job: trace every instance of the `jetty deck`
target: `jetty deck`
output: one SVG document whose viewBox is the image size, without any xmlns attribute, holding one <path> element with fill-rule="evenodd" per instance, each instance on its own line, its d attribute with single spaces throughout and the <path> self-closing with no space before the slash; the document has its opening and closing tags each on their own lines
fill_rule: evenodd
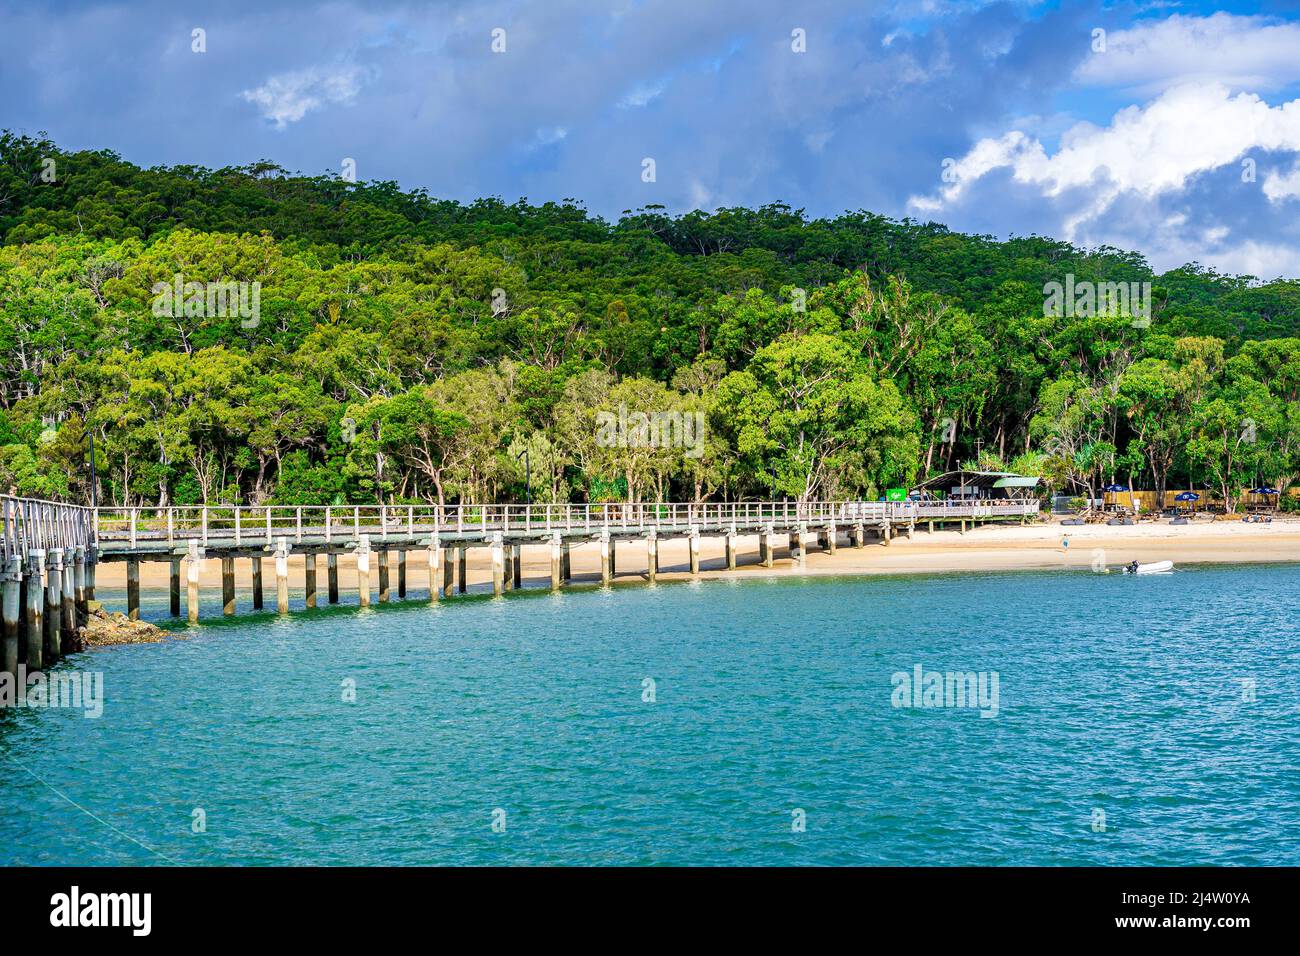
<svg viewBox="0 0 1300 956">
<path fill-rule="evenodd" d="M 326 601 L 339 603 L 339 557 L 355 563 L 358 603 L 370 604 L 372 559 L 377 566 L 379 601 L 391 600 L 390 573 L 396 555 L 397 598 L 406 597 L 409 552 L 423 552 L 431 601 L 466 592 L 466 553 L 471 548 L 490 548 L 493 592 L 498 595 L 521 586 L 522 548 L 550 548 L 552 589 L 570 583 L 570 548 L 594 542 L 600 547 L 602 584 L 616 579 L 618 547 L 639 541 L 646 547 L 647 570 L 636 574 L 653 582 L 658 571 L 658 541 L 672 537 L 689 541 L 690 572 L 698 575 L 701 538 L 725 538 L 727 568 L 737 567 L 737 537 L 758 534 L 760 564 L 774 566 L 774 535 L 788 535 L 790 561 L 800 566 L 810 545 L 834 552 L 843 537 L 854 547 L 865 547 L 869 538 L 887 546 L 896 534 L 912 535 L 920 524 L 928 528 L 1002 521 L 1025 522 L 1039 514 L 1036 500 L 922 501 L 766 501 L 655 503 L 425 505 L 92 507 L 0 495 L 4 634 L 0 666 L 15 673 L 19 661 L 34 670 L 66 653 L 95 593 L 95 567 L 102 562 L 126 562 L 127 616 L 139 618 L 141 561 L 170 563 L 170 613 L 180 617 L 183 575 L 188 620 L 199 621 L 199 569 L 205 559 L 221 560 L 224 614 L 235 614 L 235 560 L 251 561 L 254 609 L 264 606 L 262 560 L 273 560 L 277 611 L 288 613 L 288 556 L 305 554 L 304 591 L 307 609 L 318 606 L 317 557 L 326 557 Z"/>
</svg>

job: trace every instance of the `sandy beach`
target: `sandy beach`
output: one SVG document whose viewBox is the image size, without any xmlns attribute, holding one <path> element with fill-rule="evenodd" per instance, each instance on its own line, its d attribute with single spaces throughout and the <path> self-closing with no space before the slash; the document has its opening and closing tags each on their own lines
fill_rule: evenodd
<svg viewBox="0 0 1300 956">
<path fill-rule="evenodd" d="M 962 533 L 952 530 L 928 533 L 919 526 L 913 538 L 898 536 L 888 546 L 870 538 L 864 548 L 854 548 L 843 534 L 834 556 L 812 545 L 802 570 L 791 565 L 785 535 L 777 535 L 774 568 L 759 565 L 757 535 L 738 536 L 738 568 L 727 571 L 723 538 L 702 538 L 701 577 L 711 578 L 803 574 L 888 574 L 1065 568 L 1118 567 L 1131 561 L 1173 560 L 1178 565 L 1205 563 L 1264 563 L 1300 561 L 1300 520 L 1275 520 L 1269 524 L 1248 524 L 1238 521 L 1199 521 L 1177 526 L 1163 522 L 1123 527 L 1101 525 L 1063 526 L 1055 522 L 1028 526 L 988 525 Z M 659 540 L 659 579 L 690 578 L 687 543 L 684 539 Z M 640 541 L 619 541 L 615 566 L 619 582 L 644 579 L 646 568 L 645 545 Z M 550 564 L 549 545 L 525 546 L 521 569 L 525 586 L 549 586 Z M 571 561 L 575 584 L 599 581 L 599 546 L 595 541 L 572 548 Z M 471 548 L 467 563 L 470 586 L 491 584 L 488 548 Z M 419 591 L 428 585 L 425 551 L 408 554 L 408 587 Z M 141 566 L 142 588 L 167 588 L 168 564 L 148 561 Z M 97 579 L 100 588 L 125 587 L 125 563 L 101 564 Z M 348 555 L 340 557 L 340 588 L 345 591 L 355 589 L 354 559 Z M 201 587 L 220 588 L 220 562 L 208 559 L 202 568 Z M 303 556 L 290 557 L 290 585 L 295 589 L 302 588 Z M 252 586 L 250 561 L 237 560 L 236 585 L 241 589 Z M 269 595 L 274 589 L 273 562 L 264 561 L 264 583 Z M 319 559 L 320 588 L 324 590 L 324 559 Z M 396 557 L 392 561 L 392 588 L 397 589 Z M 372 564 L 371 587 L 378 587 L 376 565 Z"/>
</svg>

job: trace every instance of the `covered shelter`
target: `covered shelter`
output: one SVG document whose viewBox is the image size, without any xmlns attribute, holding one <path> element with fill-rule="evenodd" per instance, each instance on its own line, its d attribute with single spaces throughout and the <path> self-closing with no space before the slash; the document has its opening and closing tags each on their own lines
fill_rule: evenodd
<svg viewBox="0 0 1300 956">
<path fill-rule="evenodd" d="M 915 485 L 908 496 L 913 499 L 997 500 L 1028 500 L 1034 498 L 1040 479 L 1006 472 L 956 470 L 937 475 Z"/>
</svg>

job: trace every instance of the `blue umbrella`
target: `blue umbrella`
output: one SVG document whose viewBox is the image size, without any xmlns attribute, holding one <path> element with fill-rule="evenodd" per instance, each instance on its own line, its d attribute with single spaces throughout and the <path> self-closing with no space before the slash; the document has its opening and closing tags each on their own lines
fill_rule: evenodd
<svg viewBox="0 0 1300 956">
<path fill-rule="evenodd" d="M 1179 493 L 1175 497 L 1175 501 L 1199 501 L 1200 495 L 1194 492 L 1188 491 Z"/>
<path fill-rule="evenodd" d="M 1128 486 L 1120 484 L 1112 484 L 1105 487 L 1103 491 L 1107 493 L 1117 493 L 1128 492 L 1129 490 Z"/>
<path fill-rule="evenodd" d="M 1277 495 L 1279 494 L 1278 490 L 1270 487 L 1265 486 L 1250 490 L 1250 494 L 1263 495 Z"/>
</svg>

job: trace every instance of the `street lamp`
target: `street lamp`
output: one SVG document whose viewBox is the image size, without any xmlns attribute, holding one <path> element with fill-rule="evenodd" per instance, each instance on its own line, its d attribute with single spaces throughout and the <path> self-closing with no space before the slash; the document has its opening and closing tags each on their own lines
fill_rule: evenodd
<svg viewBox="0 0 1300 956">
<path fill-rule="evenodd" d="M 526 503 L 531 505 L 531 471 L 529 450 L 527 446 L 516 456 L 516 460 L 522 457 L 525 461 L 526 473 Z"/>
</svg>

